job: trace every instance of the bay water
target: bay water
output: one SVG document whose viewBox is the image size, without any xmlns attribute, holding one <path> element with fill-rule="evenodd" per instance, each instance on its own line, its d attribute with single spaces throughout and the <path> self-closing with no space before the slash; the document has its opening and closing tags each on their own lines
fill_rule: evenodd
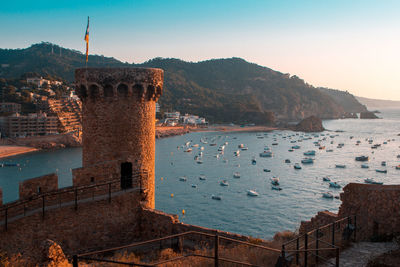
<svg viewBox="0 0 400 267">
<path fill-rule="evenodd" d="M 199 132 L 156 140 L 156 209 L 179 215 L 180 220 L 187 223 L 263 238 L 271 238 L 275 232 L 286 230 L 295 230 L 299 225 L 301 220 L 307 220 L 322 210 L 337 211 L 341 203 L 339 199 L 327 199 L 322 197 L 322 193 L 329 192 L 338 197 L 343 189 L 333 189 L 321 178 L 328 177 L 342 186 L 352 182 L 364 183 L 364 179 L 369 178 L 388 184 L 400 184 L 400 171 L 394 168 L 400 164 L 400 135 L 400 109 L 387 109 L 378 114 L 383 119 L 371 120 L 349 119 L 323 121 L 324 126 L 327 130 L 321 133 L 310 134 L 279 130 L 265 133 L 243 132 Z M 70 148 L 59 150 L 26 154 L 3 160 L 7 163 L 19 163 L 19 167 L 0 167 L 0 186 L 3 190 L 3 202 L 9 202 L 18 199 L 18 183 L 23 180 L 54 172 L 58 173 L 60 187 L 72 185 L 71 169 L 81 167 L 81 148 Z M 304 151 L 315 150 L 314 164 L 301 164 Z M 369 156 L 368 169 L 361 168 L 362 162 L 355 161 L 355 157 L 362 155 Z M 274 176 L 279 177 L 281 190 L 272 190 L 270 178 Z M 267 145 L 274 154 L 269 158 L 258 157 Z M 239 156 L 233 155 L 241 143 L 249 149 L 240 152 Z M 254 197 L 247 195 L 247 190 L 255 190 L 260 196 Z M 217 148 L 226 143 L 224 153 L 220 154 Z M 297 170 L 292 167 L 298 162 L 303 169 Z M 229 186 L 220 186 L 221 180 L 226 180 Z M 195 159 L 202 151 L 201 164 Z M 289 152 L 290 147 L 297 145 L 301 147 Z M 377 149 L 371 149 L 373 144 L 382 144 Z M 387 170 L 387 173 L 377 173 L 376 169 Z M 235 172 L 240 173 L 240 178 L 232 177 Z M 325 149 L 319 149 L 314 143 L 319 143 Z M 212 195 L 221 197 L 221 201 L 213 199 Z M 345 165 L 345 168 L 336 168 L 336 164 Z M 191 152 L 183 152 L 189 147 L 193 148 Z M 204 176 L 206 180 L 199 180 L 200 175 Z M 382 161 L 386 161 L 386 166 L 381 166 Z M 186 181 L 181 181 L 180 177 L 186 177 Z M 214 141 L 217 146 L 209 146 Z M 372 145 L 366 140 L 373 140 Z M 337 144 L 344 144 L 340 149 Z M 254 157 L 256 164 L 251 164 Z M 270 173 L 263 170 L 269 169 Z"/>
</svg>

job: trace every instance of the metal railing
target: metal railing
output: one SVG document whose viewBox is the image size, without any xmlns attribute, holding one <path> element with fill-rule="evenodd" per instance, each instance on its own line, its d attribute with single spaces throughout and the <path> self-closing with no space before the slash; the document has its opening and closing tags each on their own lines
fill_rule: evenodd
<svg viewBox="0 0 400 267">
<path fill-rule="evenodd" d="M 89 262 L 100 262 L 110 264 L 116 264 L 132 266 L 138 266 L 153 267 L 170 262 L 182 260 L 186 258 L 195 257 L 207 259 L 213 262 L 215 267 L 219 266 L 220 262 L 224 262 L 246 266 L 262 267 L 253 263 L 236 260 L 229 258 L 223 256 L 220 250 L 222 241 L 226 241 L 228 247 L 240 245 L 247 246 L 251 248 L 255 248 L 274 253 L 278 256 L 282 252 L 278 249 L 255 244 L 231 238 L 218 234 L 218 232 L 214 234 L 194 231 L 189 231 L 182 233 L 168 236 L 151 240 L 140 242 L 118 247 L 102 250 L 76 255 L 74 255 L 72 259 L 73 267 L 78 267 L 80 262 L 88 263 Z M 159 260 L 152 263 L 146 263 L 140 262 L 115 260 L 105 257 L 96 256 L 96 255 L 103 254 L 109 255 L 119 250 L 126 250 L 136 248 L 145 247 L 151 245 L 159 245 L 161 250 L 166 241 L 171 249 L 173 247 L 180 251 L 180 255 L 172 258 Z M 185 239 L 189 239 L 194 236 L 200 237 L 204 242 L 208 244 L 208 250 L 214 250 L 210 255 L 196 253 L 196 251 L 185 253 L 183 248 Z M 211 239 L 211 242 L 205 242 L 206 238 Z M 199 243 L 198 237 L 195 242 Z M 192 244 L 192 242 L 187 242 Z"/>
<path fill-rule="evenodd" d="M 18 200 L 4 205 L 0 208 L 0 225 L 4 225 L 4 230 L 8 231 L 8 224 L 13 220 L 32 215 L 38 213 L 42 213 L 42 219 L 44 219 L 47 211 L 58 208 L 68 206 L 73 206 L 76 211 L 78 208 L 79 204 L 94 201 L 107 199 L 110 203 L 112 197 L 127 191 L 137 191 L 144 192 L 145 188 L 142 187 L 141 179 L 137 179 L 149 174 L 145 169 L 144 171 L 136 172 L 132 175 L 132 181 L 138 181 L 129 188 L 121 189 L 121 179 L 119 178 L 108 181 L 96 183 L 88 185 L 72 187 L 68 187 L 52 191 L 37 194 L 27 199 Z"/>
<path fill-rule="evenodd" d="M 356 239 L 356 230 L 357 228 L 356 215 L 343 218 L 336 221 L 300 235 L 296 238 L 287 242 L 282 245 L 282 258 L 286 260 L 290 257 L 291 258 L 295 257 L 295 262 L 297 266 L 307 266 L 311 263 L 317 265 L 321 260 L 327 262 L 328 258 L 334 256 L 336 259 L 334 266 L 338 267 L 340 259 L 340 250 L 343 240 L 350 240 L 352 235 L 354 242 Z"/>
</svg>

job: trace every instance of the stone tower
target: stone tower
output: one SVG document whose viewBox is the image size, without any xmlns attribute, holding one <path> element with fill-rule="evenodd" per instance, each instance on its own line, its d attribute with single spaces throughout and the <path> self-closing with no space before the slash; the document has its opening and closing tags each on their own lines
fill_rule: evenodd
<svg viewBox="0 0 400 267">
<path fill-rule="evenodd" d="M 83 152 L 82 169 L 96 169 L 107 164 L 113 167 L 116 175 L 126 176 L 132 175 L 132 171 L 139 170 L 145 170 L 149 173 L 147 177 L 142 177 L 140 183 L 147 190 L 146 195 L 148 207 L 154 208 L 155 138 L 155 103 L 162 94 L 163 82 L 163 70 L 159 69 L 135 68 L 84 68 L 75 70 L 75 81 L 78 95 L 82 101 Z"/>
</svg>

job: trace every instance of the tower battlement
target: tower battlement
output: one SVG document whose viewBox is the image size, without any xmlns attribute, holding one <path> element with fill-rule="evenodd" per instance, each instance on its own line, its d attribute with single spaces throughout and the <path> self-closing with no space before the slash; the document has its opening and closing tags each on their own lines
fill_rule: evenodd
<svg viewBox="0 0 400 267">
<path fill-rule="evenodd" d="M 84 101 L 115 100 L 122 98 L 134 98 L 141 101 L 157 101 L 162 94 L 163 80 L 163 72 L 161 69 L 149 68 L 90 68 L 86 69 L 82 68 L 75 71 L 76 91 L 81 100 Z"/>
</svg>

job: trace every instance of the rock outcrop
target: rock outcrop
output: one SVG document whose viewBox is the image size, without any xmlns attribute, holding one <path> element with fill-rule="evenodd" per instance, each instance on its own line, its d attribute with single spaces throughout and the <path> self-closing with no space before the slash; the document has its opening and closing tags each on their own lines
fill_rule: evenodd
<svg viewBox="0 0 400 267">
<path fill-rule="evenodd" d="M 368 112 L 361 112 L 360 115 L 360 119 L 377 119 L 380 117 L 378 117 L 373 113 L 375 112 L 366 111 Z"/>
<path fill-rule="evenodd" d="M 325 130 L 322 124 L 322 120 L 319 118 L 315 116 L 309 116 L 311 117 L 306 118 L 301 121 L 295 126 L 293 128 L 294 131 L 313 132 L 321 132 Z"/>
</svg>

